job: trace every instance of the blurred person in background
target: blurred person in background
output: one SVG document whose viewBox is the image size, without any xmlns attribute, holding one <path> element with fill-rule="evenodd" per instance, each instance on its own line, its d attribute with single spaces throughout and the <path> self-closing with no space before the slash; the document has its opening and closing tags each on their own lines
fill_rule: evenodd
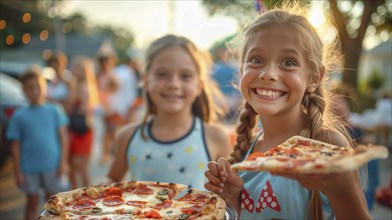
<svg viewBox="0 0 392 220">
<path fill-rule="evenodd" d="M 226 103 L 218 103 L 223 106 L 227 103 L 227 114 L 224 120 L 229 123 L 234 122 L 239 113 L 238 109 L 242 101 L 241 95 L 239 91 L 236 87 L 238 79 L 238 69 L 230 60 L 228 51 L 225 45 L 220 45 L 215 48 L 214 52 L 216 59 L 213 69 L 212 76 L 218 84 L 220 89 L 224 95 L 226 99 Z"/>
<path fill-rule="evenodd" d="M 70 102 L 73 90 L 74 81 L 73 77 L 71 73 L 67 68 L 68 63 L 68 59 L 65 53 L 61 51 L 52 52 L 46 62 L 47 66 L 52 68 L 55 72 L 54 78 L 48 81 L 47 92 L 46 96 L 48 101 L 60 103 L 68 114 L 71 110 Z"/>
<path fill-rule="evenodd" d="M 69 131 L 70 137 L 70 154 L 69 158 L 70 162 L 70 182 L 73 189 L 77 188 L 81 186 L 86 186 L 90 185 L 89 161 L 90 161 L 91 150 L 93 145 L 93 117 L 94 109 L 98 106 L 99 102 L 98 92 L 95 75 L 93 59 L 83 56 L 77 56 L 73 58 L 72 65 L 72 73 L 75 79 L 74 94 L 71 100 L 71 106 Z M 78 184 L 78 177 L 81 177 L 81 184 Z"/>
<path fill-rule="evenodd" d="M 128 51 L 125 58 L 124 62 L 115 68 L 115 73 L 119 80 L 120 84 L 118 92 L 113 96 L 115 108 L 122 118 L 124 123 L 127 123 L 134 120 L 133 117 L 134 111 L 131 109 L 136 101 L 139 97 L 139 72 L 137 64 L 135 58 L 135 54 L 130 51 Z"/>
<path fill-rule="evenodd" d="M 122 127 L 117 136 L 115 158 L 108 174 L 109 178 L 113 181 L 122 181 L 129 168 L 132 180 L 156 181 L 182 183 L 198 189 L 204 189 L 205 178 L 204 174 L 209 160 L 216 160 L 220 157 L 227 157 L 230 150 L 229 139 L 223 128 L 214 123 L 217 119 L 215 106 L 212 97 L 213 92 L 219 92 L 219 89 L 209 85 L 212 81 L 209 77 L 209 60 L 188 38 L 172 35 L 167 35 L 153 42 L 147 51 L 144 86 L 147 108 L 142 122 L 129 124 Z"/>
<path fill-rule="evenodd" d="M 67 157 L 68 155 L 66 132 L 66 128 L 68 120 L 57 104 L 51 104 L 46 102 L 46 83 L 40 72 L 40 69 L 32 68 L 22 75 L 21 80 L 23 86 L 23 90 L 30 103 L 29 106 L 19 108 L 11 117 L 7 131 L 7 138 L 12 141 L 11 148 L 17 186 L 27 195 L 27 203 L 25 213 L 25 219 L 36 219 L 39 202 L 39 193 L 41 188 L 44 190 L 46 199 L 61 190 L 59 187 L 61 184 L 60 177 L 66 173 L 68 169 Z"/>
<path fill-rule="evenodd" d="M 107 164 L 111 159 L 113 152 L 113 145 L 116 129 L 123 124 L 123 119 L 116 109 L 115 101 L 116 101 L 115 97 L 120 88 L 120 83 L 114 72 L 114 69 L 117 63 L 117 57 L 112 54 L 99 54 L 97 58 L 98 64 L 98 68 L 96 78 L 98 88 L 98 92 L 101 105 L 103 112 L 102 118 L 103 118 L 105 130 L 104 134 L 103 147 L 102 155 L 100 161 L 101 164 Z"/>
</svg>

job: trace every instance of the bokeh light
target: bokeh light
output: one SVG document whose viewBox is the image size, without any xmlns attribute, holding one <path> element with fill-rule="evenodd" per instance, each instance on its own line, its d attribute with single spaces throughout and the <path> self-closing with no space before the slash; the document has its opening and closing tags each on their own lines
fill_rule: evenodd
<svg viewBox="0 0 392 220">
<path fill-rule="evenodd" d="M 47 60 L 51 57 L 52 53 L 53 52 L 49 49 L 45 49 L 42 54 L 42 56 L 43 60 Z"/>
<path fill-rule="evenodd" d="M 22 37 L 22 41 L 24 44 L 28 44 L 31 40 L 31 35 L 29 33 L 25 33 Z"/>
<path fill-rule="evenodd" d="M 46 41 L 47 40 L 49 36 L 49 32 L 46 30 L 42 30 L 44 31 L 41 31 L 39 36 L 41 41 Z"/>
<path fill-rule="evenodd" d="M 22 18 L 23 22 L 26 23 L 30 22 L 31 18 L 31 14 L 29 13 L 25 13 Z"/>
<path fill-rule="evenodd" d="M 12 35 L 8 35 L 6 38 L 6 44 L 8 45 L 12 45 L 14 42 L 14 37 Z"/>
<path fill-rule="evenodd" d="M 4 30 L 6 28 L 6 24 L 7 25 L 5 20 L 1 19 L 0 22 L 0 30 Z"/>
</svg>

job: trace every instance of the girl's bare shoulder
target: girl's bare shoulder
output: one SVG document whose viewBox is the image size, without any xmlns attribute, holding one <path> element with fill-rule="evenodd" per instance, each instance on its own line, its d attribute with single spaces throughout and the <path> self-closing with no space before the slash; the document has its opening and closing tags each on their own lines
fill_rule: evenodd
<svg viewBox="0 0 392 220">
<path fill-rule="evenodd" d="M 118 141 L 129 140 L 136 130 L 140 125 L 140 123 L 130 123 L 121 127 L 116 133 L 116 138 Z"/>
<path fill-rule="evenodd" d="M 210 123 L 204 123 L 204 127 L 206 136 L 213 137 L 214 137 L 218 139 L 223 138 L 223 139 L 227 139 L 229 136 L 228 128 L 227 130 L 223 125 Z"/>
<path fill-rule="evenodd" d="M 332 144 L 333 145 L 345 147 L 350 145 L 347 138 L 341 133 L 335 130 L 325 128 L 324 130 L 323 128 L 317 138 L 320 141 Z"/>
</svg>

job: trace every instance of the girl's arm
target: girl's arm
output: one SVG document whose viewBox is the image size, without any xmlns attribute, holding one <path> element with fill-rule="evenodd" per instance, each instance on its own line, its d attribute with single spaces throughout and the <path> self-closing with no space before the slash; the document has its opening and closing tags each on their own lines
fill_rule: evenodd
<svg viewBox="0 0 392 220">
<path fill-rule="evenodd" d="M 61 149 L 61 154 L 60 161 L 57 173 L 59 177 L 60 176 L 68 172 L 69 169 L 68 164 L 68 157 L 69 151 L 68 146 L 67 133 L 66 126 L 61 126 L 58 131 L 60 139 Z"/>
<path fill-rule="evenodd" d="M 230 146 L 229 136 L 227 132 L 222 127 L 215 125 L 208 124 L 204 124 L 205 129 L 205 133 L 207 144 L 208 149 L 211 157 L 211 160 L 216 161 L 221 157 L 225 158 L 229 158 L 231 151 L 232 153 L 232 146 Z"/>
<path fill-rule="evenodd" d="M 333 211 L 335 215 L 336 219 L 371 219 L 368 209 L 365 196 L 361 185 L 359 175 L 357 171 L 355 172 L 350 172 L 346 174 L 341 174 L 347 176 L 342 178 L 344 179 L 339 182 L 343 182 L 345 177 L 349 183 L 345 187 L 338 187 L 336 188 L 332 187 L 332 190 L 323 192 L 328 198 L 331 204 Z"/>
<path fill-rule="evenodd" d="M 11 146 L 11 152 L 13 161 L 15 177 L 17 185 L 20 187 L 24 185 L 24 178 L 20 168 L 20 142 L 18 141 L 12 141 Z"/>
<path fill-rule="evenodd" d="M 115 142 L 115 157 L 112 164 L 108 174 L 107 175 L 110 180 L 116 182 L 122 181 L 128 169 L 127 158 L 126 154 L 127 152 L 127 147 L 130 139 L 134 132 L 136 127 L 135 126 L 131 124 L 126 124 L 128 125 L 123 126 L 116 135 Z"/>
</svg>

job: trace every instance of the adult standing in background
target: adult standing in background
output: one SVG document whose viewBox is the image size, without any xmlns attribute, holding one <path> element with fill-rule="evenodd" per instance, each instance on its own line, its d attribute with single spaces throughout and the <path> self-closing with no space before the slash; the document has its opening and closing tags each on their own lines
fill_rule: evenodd
<svg viewBox="0 0 392 220">
<path fill-rule="evenodd" d="M 72 111 L 70 115 L 70 124 L 69 128 L 70 136 L 70 153 L 69 157 L 70 165 L 70 182 L 73 189 L 77 188 L 81 186 L 86 186 L 90 185 L 90 179 L 89 164 L 92 146 L 93 144 L 93 135 L 92 122 L 94 109 L 98 106 L 99 102 L 98 93 L 93 62 L 90 58 L 82 56 L 76 56 L 72 62 L 72 72 L 75 78 L 75 87 L 74 96 L 71 101 L 72 107 Z M 81 184 L 78 184 L 78 177 L 81 177 Z"/>
<path fill-rule="evenodd" d="M 52 52 L 46 62 L 47 66 L 53 68 L 55 75 L 53 79 L 48 81 L 47 92 L 47 100 L 53 102 L 61 104 L 64 109 L 68 114 L 71 110 L 70 102 L 71 100 L 74 82 L 72 74 L 67 68 L 68 63 L 68 59 L 65 53 L 61 51 Z"/>
<path fill-rule="evenodd" d="M 115 110 L 120 114 L 125 124 L 126 122 L 132 121 L 133 115 L 131 108 L 133 104 L 139 96 L 139 76 L 137 62 L 135 59 L 136 54 L 130 51 L 131 52 L 127 52 L 124 62 L 116 67 L 114 73 L 115 71 L 116 76 L 119 80 L 120 85 L 118 91 L 113 97 L 113 102 Z"/>
<path fill-rule="evenodd" d="M 227 109 L 226 121 L 229 122 L 233 121 L 238 114 L 235 113 L 238 112 L 239 106 L 242 100 L 241 95 L 239 91 L 236 87 L 238 78 L 238 69 L 230 61 L 228 56 L 229 54 L 226 47 L 223 45 L 219 45 L 221 46 L 216 47 L 214 52 L 216 59 L 215 63 L 214 63 L 212 76 L 214 80 L 218 83 L 219 88 L 225 97 L 226 99 L 226 103 L 220 103 L 220 107 L 224 107 L 225 104 L 227 104 Z"/>
<path fill-rule="evenodd" d="M 98 63 L 97 78 L 97 82 L 98 90 L 101 106 L 103 109 L 103 118 L 105 130 L 104 134 L 103 149 L 102 156 L 100 160 L 100 164 L 105 164 L 109 162 L 111 158 L 113 151 L 113 144 L 116 130 L 119 126 L 123 124 L 122 118 L 115 108 L 115 100 L 114 98 L 119 89 L 120 84 L 119 80 L 114 73 L 114 68 L 117 62 L 117 57 L 112 54 L 99 54 L 97 58 Z"/>
</svg>

